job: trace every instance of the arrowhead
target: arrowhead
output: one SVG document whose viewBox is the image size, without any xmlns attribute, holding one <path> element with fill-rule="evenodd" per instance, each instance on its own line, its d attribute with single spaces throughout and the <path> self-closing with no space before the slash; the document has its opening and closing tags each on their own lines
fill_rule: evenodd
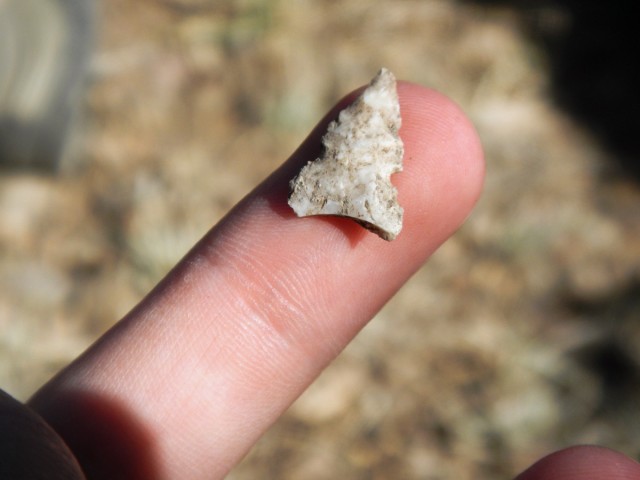
<svg viewBox="0 0 640 480">
<path fill-rule="evenodd" d="M 352 218 L 366 228 L 388 241 L 395 239 L 402 229 L 403 210 L 397 202 L 397 191 L 390 181 L 391 174 L 402 171 L 403 144 L 398 135 L 401 121 L 395 77 L 389 70 L 382 68 L 359 97 L 348 107 L 340 112 L 338 119 L 330 124 L 322 140 L 324 151 L 320 157 L 307 163 L 290 183 L 291 191 L 288 203 L 299 217 L 318 215 L 332 215 Z"/>
</svg>

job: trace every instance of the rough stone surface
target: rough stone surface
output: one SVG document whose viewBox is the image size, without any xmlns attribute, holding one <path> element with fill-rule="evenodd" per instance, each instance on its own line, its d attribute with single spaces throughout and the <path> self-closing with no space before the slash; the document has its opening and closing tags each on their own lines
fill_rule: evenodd
<svg viewBox="0 0 640 480">
<path fill-rule="evenodd" d="M 389 70 L 382 68 L 357 100 L 340 113 L 338 119 L 330 124 L 322 140 L 324 148 L 323 154 L 318 158 L 307 163 L 300 172 L 290 183 L 291 191 L 288 203 L 299 217 L 318 215 L 332 215 L 350 217 L 385 240 L 394 240 L 402 229 L 403 210 L 397 202 L 397 191 L 390 181 L 391 174 L 402 171 L 403 144 L 398 135 L 401 121 L 395 77 Z"/>
</svg>

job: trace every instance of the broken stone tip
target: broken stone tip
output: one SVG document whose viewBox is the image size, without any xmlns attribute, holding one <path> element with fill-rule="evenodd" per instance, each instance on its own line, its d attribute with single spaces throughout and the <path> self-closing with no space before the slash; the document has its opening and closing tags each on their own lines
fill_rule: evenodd
<svg viewBox="0 0 640 480">
<path fill-rule="evenodd" d="M 402 229 L 403 208 L 397 203 L 397 191 L 390 181 L 390 175 L 401 171 L 404 149 L 398 131 L 401 125 L 401 118 L 395 76 L 383 67 L 358 98 L 349 106 L 340 112 L 337 120 L 331 122 L 322 140 L 323 152 L 320 157 L 307 163 L 290 183 L 289 204 L 298 217 L 318 215 L 329 215 L 349 217 L 387 241 L 394 240 Z"/>
</svg>

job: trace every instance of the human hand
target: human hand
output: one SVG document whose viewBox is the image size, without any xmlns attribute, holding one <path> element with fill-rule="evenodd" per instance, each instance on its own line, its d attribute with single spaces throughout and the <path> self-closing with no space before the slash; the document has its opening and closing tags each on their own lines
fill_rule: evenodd
<svg viewBox="0 0 640 480">
<path fill-rule="evenodd" d="M 223 477 L 247 452 L 256 441 L 440 244 L 458 228 L 479 196 L 483 174 L 482 150 L 473 128 L 455 105 L 435 92 L 403 82 L 399 86 L 403 125 L 401 133 L 405 146 L 405 172 L 394 177 L 405 212 L 404 230 L 395 242 L 386 243 L 349 220 L 337 218 L 295 218 L 286 202 L 289 180 L 307 160 L 319 154 L 320 138 L 329 122 L 349 99 L 333 110 L 286 163 L 235 207 L 131 313 L 34 396 L 27 408 L 5 398 L 0 409 L 0 465 L 26 465 L 34 472 L 30 478 L 55 478 L 52 472 L 68 468 L 59 478 L 71 478 L 72 459 L 54 433 L 46 428 L 32 412 L 41 416 L 65 442 L 90 479 L 207 479 Z M 585 447 L 557 453 L 523 473 L 519 480 L 587 478 L 640 479 L 640 466 L 618 454 L 607 450 Z M 44 436 L 55 448 L 40 456 Z"/>
</svg>

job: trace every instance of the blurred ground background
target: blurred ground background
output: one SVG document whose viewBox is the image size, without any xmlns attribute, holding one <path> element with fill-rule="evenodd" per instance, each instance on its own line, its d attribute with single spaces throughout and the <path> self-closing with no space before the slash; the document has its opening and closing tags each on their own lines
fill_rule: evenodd
<svg viewBox="0 0 640 480">
<path fill-rule="evenodd" d="M 598 443 L 640 457 L 640 212 L 638 123 L 630 120 L 639 110 L 637 79 L 629 72 L 638 50 L 627 4 L 568 0 L 525 2 L 429 0 L 375 1 L 305 1 L 109 0 L 98 8 L 96 36 L 79 115 L 61 159 L 40 160 L 35 166 L 0 157 L 0 386 L 22 400 L 129 310 L 226 211 L 293 151 L 324 112 L 342 95 L 367 81 L 383 65 L 400 77 L 438 89 L 457 101 L 476 124 L 485 147 L 488 169 L 484 196 L 468 223 L 423 268 L 278 423 L 228 478 L 329 479 L 507 479 L 546 452 L 574 443 Z"/>
</svg>

